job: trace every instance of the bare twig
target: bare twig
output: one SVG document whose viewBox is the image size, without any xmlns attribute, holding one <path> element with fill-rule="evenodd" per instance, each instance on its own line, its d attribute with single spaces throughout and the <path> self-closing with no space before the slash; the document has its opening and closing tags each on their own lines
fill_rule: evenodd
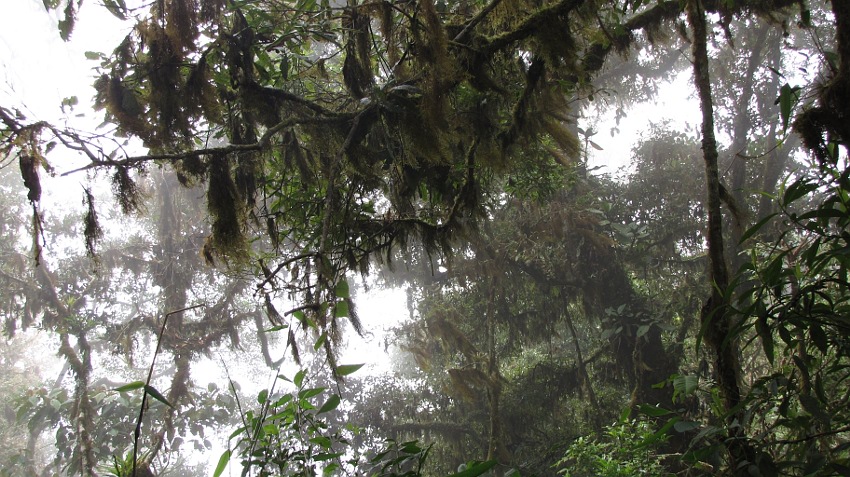
<svg viewBox="0 0 850 477">
<path fill-rule="evenodd" d="M 169 312 L 164 317 L 162 325 L 158 336 L 157 343 L 143 391 L 143 396 L 139 414 L 134 433 L 133 458 L 133 469 L 132 476 L 136 477 L 137 454 L 138 450 L 138 443 L 141 433 L 141 427 L 147 400 L 148 390 L 154 369 L 156 358 L 160 351 L 163 335 L 168 319 L 171 315 L 198 308 L 205 306 L 204 304 L 197 304 L 192 306 Z"/>
</svg>

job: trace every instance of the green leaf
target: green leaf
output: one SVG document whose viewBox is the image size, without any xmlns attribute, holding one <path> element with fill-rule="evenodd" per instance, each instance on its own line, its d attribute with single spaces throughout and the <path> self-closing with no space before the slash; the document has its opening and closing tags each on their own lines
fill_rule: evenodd
<svg viewBox="0 0 850 477">
<path fill-rule="evenodd" d="M 345 301 L 339 301 L 335 303 L 334 312 L 334 316 L 337 318 L 343 318 L 349 316 L 349 304 Z"/>
<path fill-rule="evenodd" d="M 792 87 L 786 82 L 780 89 L 779 103 L 780 105 L 780 113 L 782 122 L 783 130 L 787 130 L 792 108 Z"/>
<path fill-rule="evenodd" d="M 760 231 L 762 227 L 775 217 L 778 213 L 774 213 L 768 215 L 760 220 L 760 221 L 748 229 L 742 236 L 739 241 L 739 243 L 744 243 L 748 239 Z"/>
<path fill-rule="evenodd" d="M 363 364 L 351 364 L 349 365 L 340 365 L 335 368 L 335 374 L 340 377 L 349 375 L 355 372 L 365 365 Z"/>
<path fill-rule="evenodd" d="M 329 449 L 332 445 L 331 439 L 325 436 L 317 436 L 309 439 L 309 442 L 320 446 L 325 449 Z"/>
<path fill-rule="evenodd" d="M 697 390 L 699 382 L 699 377 L 696 375 L 677 375 L 673 380 L 673 386 L 675 391 L 682 394 L 687 395 L 691 395 Z"/>
<path fill-rule="evenodd" d="M 679 433 L 683 433 L 691 431 L 700 427 L 700 423 L 693 421 L 679 421 L 674 424 L 673 428 Z"/>
<path fill-rule="evenodd" d="M 620 414 L 618 422 L 622 423 L 626 423 L 631 415 L 632 410 L 631 406 L 627 406 L 625 407 L 624 407 Z"/>
<path fill-rule="evenodd" d="M 91 51 L 86 51 L 84 54 L 87 60 L 99 60 L 103 57 L 102 53 Z"/>
<path fill-rule="evenodd" d="M 817 218 L 818 219 L 843 218 L 847 215 L 846 213 L 832 208 L 824 208 L 822 207 L 802 214 L 797 217 L 798 220 L 805 220 Z"/>
<path fill-rule="evenodd" d="M 318 395 L 322 393 L 328 389 L 324 387 L 319 387 L 317 388 L 311 388 L 303 390 L 299 393 L 299 399 L 308 399 Z"/>
<path fill-rule="evenodd" d="M 146 384 L 142 381 L 135 381 L 130 383 L 129 383 L 114 389 L 114 391 L 125 392 L 137 389 L 144 388 Z"/>
<path fill-rule="evenodd" d="M 644 447 L 652 445 L 657 442 L 666 437 L 671 428 L 672 428 L 682 419 L 678 416 L 675 416 L 668 421 L 657 431 L 651 435 L 645 438 L 640 444 L 641 447 Z"/>
<path fill-rule="evenodd" d="M 346 279 L 343 279 L 337 283 L 335 287 L 335 295 L 340 298 L 350 298 L 350 292 L 349 285 Z"/>
<path fill-rule="evenodd" d="M 327 333 L 323 332 L 315 342 L 313 347 L 315 351 L 318 351 L 325 343 L 327 339 Z"/>
<path fill-rule="evenodd" d="M 327 461 L 338 458 L 339 457 L 343 455 L 342 453 L 319 453 L 314 456 L 314 460 L 318 462 L 322 462 Z"/>
<path fill-rule="evenodd" d="M 232 439 L 243 433 L 247 430 L 247 427 L 243 426 L 241 426 L 235 430 L 230 434 L 229 438 Z"/>
<path fill-rule="evenodd" d="M 334 475 L 335 471 L 341 466 L 337 463 L 331 463 L 323 469 L 323 475 L 326 476 Z"/>
<path fill-rule="evenodd" d="M 767 316 L 761 316 L 755 320 L 755 325 L 756 331 L 761 340 L 764 352 L 769 362 L 773 364 L 775 356 L 773 334 L 767 322 Z"/>
<path fill-rule="evenodd" d="M 647 404 L 642 404 L 638 406 L 639 411 L 651 417 L 660 417 L 672 414 L 673 412 L 669 410 Z"/>
<path fill-rule="evenodd" d="M 213 474 L 213 477 L 220 477 L 224 471 L 228 464 L 231 456 L 231 450 L 227 449 L 224 453 L 223 452 L 220 458 Z"/>
<path fill-rule="evenodd" d="M 306 375 L 306 371 L 304 370 L 299 370 L 296 374 L 293 380 L 293 381 L 296 386 L 300 388 Z"/>
<path fill-rule="evenodd" d="M 62 41 L 67 41 L 69 40 L 74 27 L 76 18 L 76 13 L 74 9 L 74 2 L 69 0 L 63 12 L 64 14 L 64 18 L 58 22 L 58 27 Z"/>
<path fill-rule="evenodd" d="M 808 9 L 803 9 L 801 12 L 801 25 L 805 28 L 811 27 L 812 26 L 811 19 L 811 11 Z"/>
<path fill-rule="evenodd" d="M 828 338 L 820 324 L 816 323 L 812 323 L 809 329 L 809 335 L 812 341 L 821 353 L 826 354 L 829 348 Z"/>
<path fill-rule="evenodd" d="M 157 400 L 161 402 L 169 407 L 173 407 L 161 393 L 152 386 L 146 384 L 144 387 L 147 393 Z"/>
<path fill-rule="evenodd" d="M 497 465 L 497 461 L 491 459 L 490 461 L 470 463 L 466 470 L 450 475 L 449 477 L 476 477 L 483 474 Z"/>
<path fill-rule="evenodd" d="M 317 414 L 325 413 L 336 409 L 339 405 L 341 400 L 338 395 L 334 394 L 324 403 L 318 411 Z"/>
<path fill-rule="evenodd" d="M 818 186 L 804 179 L 799 179 L 787 187 L 783 196 L 782 204 L 785 208 L 791 203 L 811 192 L 816 190 Z"/>
<path fill-rule="evenodd" d="M 829 414 L 824 410 L 819 400 L 813 396 L 802 394 L 798 397 L 801 404 L 804 409 L 821 422 L 827 424 L 831 421 Z"/>
</svg>

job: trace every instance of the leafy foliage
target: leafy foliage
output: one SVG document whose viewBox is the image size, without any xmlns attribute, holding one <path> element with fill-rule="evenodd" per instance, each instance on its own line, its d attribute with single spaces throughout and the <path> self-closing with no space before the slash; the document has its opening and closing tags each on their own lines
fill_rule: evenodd
<svg viewBox="0 0 850 477">
<path fill-rule="evenodd" d="M 268 390 L 261 391 L 257 399 L 260 407 L 255 413 L 253 409 L 244 412 L 242 425 L 230 435 L 231 445 L 222 455 L 214 472 L 215 477 L 223 474 L 234 453 L 241 457 L 244 475 L 279 475 L 283 476 L 324 475 L 368 475 L 376 477 L 421 477 L 431 447 L 421 447 L 417 441 L 399 442 L 388 438 L 381 449 L 369 450 L 370 456 L 363 456 L 346 435 L 354 436 L 361 431 L 350 423 L 343 429 L 335 429 L 323 415 L 336 411 L 341 401 L 339 395 L 333 394 L 325 398 L 327 389 L 322 387 L 309 387 L 306 372 L 302 369 L 290 380 L 282 376 L 278 378 L 296 385 L 292 393 L 278 393 Z M 451 477 L 476 477 L 485 473 L 496 465 L 495 461 L 473 461 L 462 465 Z M 326 400 L 319 409 L 314 405 L 320 397 Z"/>
<path fill-rule="evenodd" d="M 649 446 L 644 443 L 654 434 L 651 423 L 644 420 L 627 420 L 606 427 L 599 437 L 586 436 L 578 437 L 567 449 L 563 457 L 556 465 L 561 475 L 568 477 L 598 476 L 603 477 L 623 477 L 643 475 L 658 477 L 675 475 L 665 471 L 661 458 L 654 453 L 659 447 L 659 442 Z"/>
<path fill-rule="evenodd" d="M 2 152 L 17 161 L 32 214 L 34 271 L 25 267 L 22 252 L 3 254 L 4 322 L 8 334 L 37 325 L 54 333 L 73 380 L 19 402 L 21 417 L 49 419 L 29 430 L 31 437 L 53 432 L 64 443 L 55 464 L 71 473 L 94 474 L 111 449 L 115 474 L 126 472 L 126 448 L 96 429 L 121 429 L 135 404 L 102 395 L 96 374 L 103 347 L 112 346 L 131 363 L 166 316 L 204 296 L 206 310 L 175 315 L 161 341 L 174 366 L 168 384 L 133 381 L 161 412 L 145 442 L 144 467 L 187 435 L 209 448 L 205 425 L 224 421 L 233 404 L 214 388 L 199 394 L 190 378 L 196 359 L 219 344 L 240 347 L 250 317 L 259 329 L 283 330 L 294 361 L 302 359 L 296 331 L 306 332 L 338 381 L 357 369 L 336 362 L 346 321 L 358 333 L 364 331 L 349 286 L 349 273 L 367 274 L 378 264 L 428 271 L 411 293 L 411 323 L 398 332 L 422 371 L 406 413 L 381 418 L 409 436 L 389 442 L 372 460 L 361 461 L 354 430 L 336 430 L 326 422 L 344 402 L 342 390 L 324 398 L 325 386 L 308 388 L 304 372 L 293 377 L 294 392 L 259 394 L 259 410 L 246 410 L 233 448 L 222 456 L 217 473 L 237 454 L 248 474 L 294 474 L 369 469 L 380 475 L 419 475 L 434 456 L 453 468 L 461 455 L 488 455 L 457 473 L 469 477 L 490 470 L 497 462 L 546 472 L 566 452 L 582 472 L 616 475 L 683 465 L 659 460 L 652 452 L 680 454 L 700 472 L 812 475 L 847 472 L 847 276 L 847 176 L 850 6 L 846 2 L 752 1 L 657 1 L 495 0 L 488 2 L 246 2 L 159 0 L 136 12 L 119 0 L 102 2 L 113 15 L 136 23 L 112 54 L 89 53 L 98 66 L 95 105 L 122 134 L 140 139 L 148 151 L 138 156 L 102 143 L 99 136 L 30 120 L 13 107 L 0 107 Z M 204 210 L 181 206 L 172 181 L 157 182 L 156 223 L 129 241 L 111 241 L 87 188 L 84 227 L 87 253 L 100 256 L 100 274 L 83 273 L 89 263 L 80 253 L 61 259 L 42 253 L 54 224 L 41 202 L 49 153 L 59 144 L 86 156 L 85 170 L 108 170 L 123 212 L 140 212 L 153 165 L 167 166 L 183 185 L 205 188 Z M 702 115 L 700 152 L 687 134 L 656 128 L 635 152 L 638 164 L 625 185 L 587 176 L 588 149 L 599 150 L 592 131 L 574 124 L 589 102 L 606 101 L 623 82 L 618 106 L 656 93 L 654 64 L 675 65 L 685 41 L 690 43 Z M 796 68 L 782 49 L 807 35 L 828 41 L 793 46 L 821 63 L 821 85 L 782 75 Z M 648 424 L 626 422 L 603 428 L 606 415 L 626 404 L 668 421 L 650 434 Z M 790 163 L 794 140 L 783 137 L 791 128 L 817 160 L 794 173 L 780 195 L 775 186 Z M 49 0 L 44 6 L 60 11 L 59 35 L 70 37 L 81 1 Z M 198 250 L 210 266 L 257 277 L 256 303 L 244 294 L 250 285 L 201 267 Z M 424 433 L 453 435 L 454 452 L 417 444 Z M 753 190 L 780 197 L 778 208 L 754 198 Z M 265 334 L 259 334 L 266 364 L 273 364 Z M 727 151 L 713 139 L 720 130 L 731 138 Z M 177 411 L 191 408 L 199 414 L 181 420 Z M 3 238 L 17 238 L 17 230 L 3 229 Z M 569 442 L 595 429 L 599 436 Z M 767 157 L 760 172 L 749 164 Z"/>
</svg>

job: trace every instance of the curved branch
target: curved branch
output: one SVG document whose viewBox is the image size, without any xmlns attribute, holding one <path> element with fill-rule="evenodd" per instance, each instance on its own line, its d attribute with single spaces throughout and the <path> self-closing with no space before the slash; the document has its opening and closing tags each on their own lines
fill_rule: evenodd
<svg viewBox="0 0 850 477">
<path fill-rule="evenodd" d="M 272 138 L 282 130 L 299 125 L 338 123 L 352 119 L 356 115 L 346 114 L 329 118 L 324 117 L 301 118 L 284 120 L 268 129 L 256 142 L 247 144 L 230 144 L 223 146 L 205 148 L 175 153 L 150 154 L 138 156 L 131 156 L 121 160 L 94 160 L 85 166 L 60 174 L 65 176 L 75 173 L 100 167 L 127 167 L 142 163 L 158 160 L 174 161 L 202 155 L 225 155 L 233 153 L 265 150 L 270 146 Z"/>
</svg>

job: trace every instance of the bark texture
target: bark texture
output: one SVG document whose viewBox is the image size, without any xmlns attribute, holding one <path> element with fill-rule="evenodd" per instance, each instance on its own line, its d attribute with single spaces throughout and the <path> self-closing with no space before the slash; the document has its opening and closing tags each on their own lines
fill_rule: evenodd
<svg viewBox="0 0 850 477">
<path fill-rule="evenodd" d="M 726 291 L 729 286 L 729 275 L 724 253 L 723 222 L 721 207 L 721 187 L 718 168 L 718 152 L 714 129 L 714 112 L 707 46 L 707 25 L 704 7 L 701 0 L 690 0 L 688 4 L 687 15 L 693 34 L 692 50 L 695 86 L 697 90 L 702 114 L 702 144 L 707 194 L 705 207 L 708 214 L 707 237 L 711 294 L 702 311 L 704 338 L 714 356 L 714 368 L 717 381 L 723 397 L 729 428 L 729 434 L 726 444 L 729 457 L 729 470 L 735 475 L 748 475 L 746 462 L 753 462 L 753 450 L 747 441 L 740 412 L 734 410 L 742 400 L 739 384 L 739 365 L 737 357 L 737 344 L 730 334 L 731 318 Z"/>
</svg>

